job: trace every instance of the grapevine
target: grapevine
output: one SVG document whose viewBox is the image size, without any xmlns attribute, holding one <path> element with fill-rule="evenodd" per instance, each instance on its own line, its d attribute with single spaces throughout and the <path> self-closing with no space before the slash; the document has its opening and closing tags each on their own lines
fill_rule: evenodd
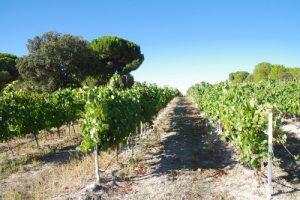
<svg viewBox="0 0 300 200">
<path fill-rule="evenodd" d="M 279 128 L 282 117 L 289 116 L 300 116 L 300 87 L 299 82 L 290 82 L 284 83 L 269 82 L 256 84 L 252 83 L 236 84 L 223 83 L 212 85 L 205 83 L 196 84 L 189 89 L 188 93 L 194 100 L 207 116 L 215 120 L 220 120 L 224 130 L 222 137 L 225 140 L 230 141 L 240 149 L 240 160 L 249 166 L 257 169 L 266 159 L 267 155 L 267 111 L 271 110 L 276 113 L 274 120 L 275 122 L 275 132 L 277 133 L 274 138 L 275 142 L 284 142 L 284 136 Z"/>
</svg>

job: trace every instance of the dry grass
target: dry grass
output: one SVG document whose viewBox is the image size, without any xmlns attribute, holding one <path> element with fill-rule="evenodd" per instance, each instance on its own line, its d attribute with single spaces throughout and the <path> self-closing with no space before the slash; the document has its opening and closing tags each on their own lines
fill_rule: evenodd
<svg viewBox="0 0 300 200">
<path fill-rule="evenodd" d="M 49 155 L 49 153 L 55 152 L 59 153 L 64 148 L 77 143 L 80 138 L 71 134 L 71 139 L 67 133 L 62 133 L 60 138 L 56 135 L 44 135 L 40 137 L 40 141 L 41 149 L 37 149 L 34 141 L 19 140 L 14 142 L 14 157 L 9 151 L 0 152 L 0 155 L 7 161 L 11 161 L 7 168 L 6 178 L 0 181 L 0 199 L 6 200 L 15 199 L 48 199 L 54 197 L 67 198 L 72 194 L 79 191 L 94 180 L 94 159 L 93 154 L 70 158 L 64 162 L 50 162 L 48 163 L 40 162 L 39 159 Z M 111 177 L 110 169 L 117 169 L 118 173 L 116 175 L 120 178 L 125 179 L 134 175 L 140 175 L 146 173 L 147 169 L 142 163 L 147 151 L 157 147 L 160 140 L 158 134 L 154 134 L 143 141 L 141 146 L 143 150 L 136 149 L 133 157 L 131 157 L 131 149 L 120 154 L 119 161 L 116 160 L 116 151 L 112 151 L 101 153 L 99 162 L 101 170 L 109 169 L 106 173 L 101 172 L 99 176 L 106 177 Z M 30 167 L 27 168 L 29 162 Z"/>
<path fill-rule="evenodd" d="M 10 142 L 11 151 L 8 148 L 8 143 L 0 143 L 0 199 L 44 199 L 53 195 L 54 194 L 67 192 L 71 189 L 76 189 L 83 186 L 86 181 L 89 180 L 94 170 L 88 170 L 94 166 L 90 156 L 83 158 L 73 158 L 64 163 L 56 162 L 43 162 L 53 153 L 58 153 L 67 148 L 75 148 L 73 147 L 80 143 L 81 137 L 78 133 L 78 125 L 75 129 L 75 134 L 73 130 L 69 136 L 69 130 L 62 131 L 59 138 L 57 134 L 49 133 L 41 133 L 39 136 L 40 149 L 37 148 L 35 141 L 29 138 L 17 138 Z"/>
<path fill-rule="evenodd" d="M 159 146 L 159 142 L 161 141 L 161 137 L 159 133 L 153 132 L 155 133 L 148 136 L 148 137 L 143 139 L 142 141 L 144 148 L 150 150 L 148 149 L 154 148 Z"/>
<path fill-rule="evenodd" d="M 3 199 L 45 199 L 50 197 L 56 194 L 60 194 L 69 193 L 73 191 L 77 190 L 81 188 L 88 182 L 92 179 L 94 170 L 93 169 L 94 164 L 92 156 L 88 156 L 81 159 L 74 159 L 69 162 L 64 164 L 52 165 L 47 168 L 48 169 L 34 175 L 28 179 L 18 183 L 14 182 L 7 186 L 2 196 Z"/>
<path fill-rule="evenodd" d="M 63 162 L 44 162 L 44 159 L 48 157 L 51 153 L 55 153 L 59 154 L 63 149 L 76 145 L 80 140 L 80 135 L 72 133 L 70 137 L 67 130 L 66 132 L 61 132 L 61 138 L 56 135 L 45 133 L 40 135 L 39 141 L 41 148 L 37 149 L 34 141 L 26 138 L 22 139 L 17 139 L 11 142 L 13 153 L 7 150 L 6 144 L 0 144 L 0 161 L 1 165 L 0 169 L 1 173 L 0 184 L 0 199 L 6 200 L 15 199 L 47 199 L 53 197 L 64 197 L 80 190 L 94 180 L 94 160 L 93 155 L 72 156 Z M 135 156 L 135 159 L 128 160 L 128 156 L 120 157 L 118 163 L 116 159 L 116 151 L 102 152 L 100 158 L 100 169 L 115 168 L 119 168 L 122 161 L 128 169 L 125 176 L 132 174 L 142 156 L 140 153 Z M 111 174 L 101 173 L 102 176 L 109 176 Z"/>
<path fill-rule="evenodd" d="M 38 173 L 32 175 L 27 179 L 25 179 L 21 182 L 14 182 L 9 184 L 5 189 L 2 194 L 2 198 L 6 200 L 15 199 L 46 199 L 55 196 L 59 195 L 61 197 L 65 195 L 74 193 L 83 188 L 89 183 L 94 180 L 94 159 L 92 154 L 90 155 L 84 156 L 81 158 L 75 158 L 66 163 L 62 164 L 53 164 L 46 167 Z M 110 152 L 111 153 L 101 153 L 100 168 L 103 169 L 110 163 L 110 164 L 115 164 L 115 160 L 111 163 L 111 159 L 113 159 L 114 153 Z"/>
<path fill-rule="evenodd" d="M 58 152 L 63 149 L 79 143 L 81 136 L 78 134 L 73 133 L 70 135 L 66 131 L 62 133 L 60 138 L 55 134 L 47 133 L 43 133 L 39 135 L 40 150 L 38 149 L 35 143 L 32 139 L 24 138 L 17 138 L 10 142 L 11 150 L 8 149 L 8 144 L 4 143 L 0 143 L 0 180 L 7 177 L 13 173 L 24 170 L 28 170 L 32 168 L 32 167 L 36 167 L 43 158 L 51 153 Z"/>
</svg>

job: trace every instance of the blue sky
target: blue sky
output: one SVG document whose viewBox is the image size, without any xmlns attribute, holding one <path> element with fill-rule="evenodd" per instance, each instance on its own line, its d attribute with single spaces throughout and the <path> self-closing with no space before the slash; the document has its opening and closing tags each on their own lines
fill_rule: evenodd
<svg viewBox="0 0 300 200">
<path fill-rule="evenodd" d="M 133 73 L 136 80 L 154 82 L 160 85 L 170 85 L 184 91 L 192 84 L 201 81 L 217 82 L 226 79 L 229 73 L 238 70 L 252 71 L 257 62 L 265 61 L 293 66 L 300 66 L 300 1 L 282 0 L 253 0 L 249 1 L 235 0 L 218 1 L 214 0 L 207 1 L 195 0 L 118 0 L 28 0 L 24 1 L 8 0 L 0 0 L 0 52 L 9 52 L 19 56 L 27 54 L 26 43 L 28 39 L 51 30 L 63 33 L 68 33 L 81 36 L 89 40 L 105 35 L 117 35 L 133 41 L 139 44 L 145 56 L 145 60 L 141 67 Z"/>
</svg>

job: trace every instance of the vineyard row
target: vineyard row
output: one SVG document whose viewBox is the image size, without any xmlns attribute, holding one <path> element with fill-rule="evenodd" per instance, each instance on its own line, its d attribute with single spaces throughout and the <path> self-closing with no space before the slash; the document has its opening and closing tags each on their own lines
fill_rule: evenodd
<svg viewBox="0 0 300 200">
<path fill-rule="evenodd" d="M 46 131 L 76 122 L 80 119 L 84 119 L 81 127 L 84 138 L 82 142 L 81 149 L 86 151 L 92 148 L 95 143 L 99 144 L 103 149 L 114 146 L 123 141 L 131 134 L 139 122 L 147 122 L 151 121 L 155 114 L 173 98 L 180 94 L 178 90 L 174 90 L 170 88 L 160 88 L 155 85 L 149 85 L 137 83 L 130 89 L 122 90 L 112 87 L 102 87 L 59 90 L 53 93 L 48 94 L 33 92 L 23 89 L 16 91 L 11 91 L 8 86 L 0 95 L 0 142 L 9 140 L 15 137 L 23 137 L 31 133 L 36 137 L 42 131 Z"/>
<path fill-rule="evenodd" d="M 240 160 L 249 166 L 258 169 L 266 159 L 268 154 L 267 135 L 266 131 L 268 123 L 268 112 L 274 112 L 274 127 L 275 133 L 274 138 L 274 142 L 284 142 L 286 137 L 280 129 L 281 121 L 282 117 L 296 117 L 300 116 L 300 86 L 299 82 L 276 83 L 276 82 L 259 83 L 231 84 L 223 82 L 223 83 L 213 85 L 206 83 L 197 84 L 191 87 L 188 91 L 188 95 L 192 97 L 201 110 L 209 117 L 213 120 L 218 121 L 222 124 L 223 131 L 222 138 L 227 141 L 231 141 L 240 151 Z"/>
</svg>

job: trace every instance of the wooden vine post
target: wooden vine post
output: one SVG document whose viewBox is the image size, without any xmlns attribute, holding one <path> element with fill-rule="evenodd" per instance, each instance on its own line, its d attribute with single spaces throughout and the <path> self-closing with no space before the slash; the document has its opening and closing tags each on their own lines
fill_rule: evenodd
<svg viewBox="0 0 300 200">
<path fill-rule="evenodd" d="M 272 166 L 273 148 L 272 144 L 273 136 L 273 116 L 272 111 L 269 111 L 268 116 L 268 173 L 267 194 L 267 200 L 270 200 L 272 197 L 273 190 L 272 185 Z"/>
<path fill-rule="evenodd" d="M 141 120 L 140 125 L 140 135 L 144 134 L 143 133 L 143 124 Z"/>
<path fill-rule="evenodd" d="M 96 183 L 99 183 L 100 182 L 99 167 L 99 162 L 98 149 L 98 145 L 97 143 L 94 150 L 95 162 L 95 169 Z"/>
<path fill-rule="evenodd" d="M 68 133 L 70 137 L 71 135 L 71 125 L 72 124 L 68 123 Z"/>
<path fill-rule="evenodd" d="M 217 122 L 217 131 L 220 136 L 222 133 L 221 121 L 219 119 Z"/>
<path fill-rule="evenodd" d="M 134 155 L 134 139 L 132 135 L 130 139 L 131 151 L 131 157 L 135 156 Z"/>
</svg>

